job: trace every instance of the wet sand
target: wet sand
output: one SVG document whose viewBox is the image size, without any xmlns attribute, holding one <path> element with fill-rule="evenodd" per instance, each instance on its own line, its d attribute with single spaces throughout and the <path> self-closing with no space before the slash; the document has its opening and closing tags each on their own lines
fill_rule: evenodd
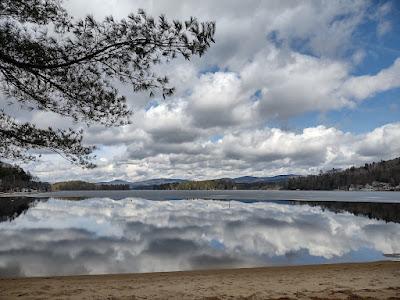
<svg viewBox="0 0 400 300">
<path fill-rule="evenodd" d="M 59 277 L 15 278 L 0 278 L 0 299 L 210 299 L 317 299 L 400 299 L 400 262 L 375 262 L 373 263 L 339 264 L 309 266 L 257 268 L 160 273 L 75 276 Z"/>
</svg>

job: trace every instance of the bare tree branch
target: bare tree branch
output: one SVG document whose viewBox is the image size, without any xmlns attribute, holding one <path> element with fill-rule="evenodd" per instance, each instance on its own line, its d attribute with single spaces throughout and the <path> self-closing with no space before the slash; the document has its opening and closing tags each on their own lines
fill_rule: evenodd
<svg viewBox="0 0 400 300">
<path fill-rule="evenodd" d="M 142 10 L 119 21 L 109 17 L 100 22 L 89 16 L 82 20 L 73 21 L 62 6 L 62 0 L 1 0 L 0 5 L 0 87 L 5 95 L 17 101 L 25 107 L 53 112 L 85 124 L 97 123 L 107 126 L 121 126 L 129 123 L 131 112 L 127 106 L 125 97 L 120 95 L 114 84 L 118 81 L 131 84 L 133 92 L 148 91 L 150 95 L 160 93 L 163 97 L 171 95 L 174 90 L 165 76 L 158 75 L 153 72 L 154 66 L 182 55 L 185 59 L 189 59 L 194 55 L 202 56 L 214 41 L 215 22 L 199 23 L 194 17 L 184 22 L 176 21 L 169 22 L 163 15 L 156 19 L 150 17 Z M 20 124 L 0 110 L 0 157 L 34 159 L 29 149 L 47 149 L 62 155 L 72 162 L 88 167 L 91 163 L 93 147 L 82 146 L 82 131 L 76 132 L 71 129 L 67 130 L 41 129 L 29 123 Z"/>
</svg>

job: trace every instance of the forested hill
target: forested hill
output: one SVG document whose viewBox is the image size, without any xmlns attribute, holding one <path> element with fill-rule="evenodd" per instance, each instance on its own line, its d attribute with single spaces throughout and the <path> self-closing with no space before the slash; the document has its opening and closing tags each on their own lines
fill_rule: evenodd
<svg viewBox="0 0 400 300">
<path fill-rule="evenodd" d="M 389 191 L 400 190 L 400 157 L 396 159 L 375 163 L 366 164 L 362 167 L 352 167 L 342 171 L 334 169 L 318 175 L 301 176 L 289 175 L 273 181 L 258 181 L 238 180 L 227 178 L 211 180 L 197 181 L 190 181 L 166 184 L 155 187 L 153 189 L 174 190 L 247 190 L 252 189 L 256 190 L 267 189 L 312 190 L 376 190 Z"/>
<path fill-rule="evenodd" d="M 125 184 L 99 184 L 83 181 L 66 181 L 64 182 L 58 182 L 51 185 L 52 192 L 53 191 L 58 191 L 79 190 L 127 190 L 129 189 L 129 185 Z"/>
<path fill-rule="evenodd" d="M 30 173 L 25 171 L 20 167 L 0 162 L 0 192 L 9 192 L 32 191 L 48 191 L 50 188 L 50 184 L 41 182 L 36 178 L 31 175 Z"/>
<path fill-rule="evenodd" d="M 264 180 L 249 182 L 243 182 L 240 178 L 238 181 L 234 179 L 228 178 L 216 179 L 212 180 L 194 181 L 189 181 L 166 184 L 164 184 L 154 187 L 154 189 L 169 190 L 251 190 L 274 189 L 282 189 L 287 181 L 291 176 L 282 176 L 278 179 L 272 180 Z"/>
<path fill-rule="evenodd" d="M 334 170 L 318 175 L 311 175 L 303 177 L 291 178 L 287 183 L 287 189 L 296 190 L 296 189 L 305 190 L 379 190 L 387 191 L 400 190 L 400 157 L 395 159 L 376 163 L 365 164 L 363 167 L 354 167 L 341 171 Z"/>
<path fill-rule="evenodd" d="M 271 177 L 252 177 L 248 176 L 236 178 L 225 178 L 199 181 L 177 180 L 168 183 L 164 183 L 166 180 L 159 179 L 155 182 L 151 181 L 152 185 L 141 185 L 137 186 L 133 183 L 121 181 L 113 182 L 92 183 L 83 181 L 75 181 L 59 182 L 50 186 L 48 183 L 43 183 L 34 178 L 30 173 L 25 171 L 19 167 L 6 164 L 0 162 L 0 192 L 27 191 L 31 190 L 46 191 L 50 189 L 54 191 L 61 190 L 116 190 L 139 189 L 172 190 L 245 190 L 279 189 L 300 190 L 366 190 L 389 191 L 400 191 L 400 157 L 395 159 L 376 163 L 365 164 L 363 167 L 354 167 L 341 171 L 334 169 L 318 175 L 301 176 L 291 175 L 286 175 Z"/>
</svg>

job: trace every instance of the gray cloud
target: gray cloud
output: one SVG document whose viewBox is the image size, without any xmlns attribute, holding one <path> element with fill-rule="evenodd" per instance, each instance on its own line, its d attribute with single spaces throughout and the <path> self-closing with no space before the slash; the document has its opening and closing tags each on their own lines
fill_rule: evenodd
<svg viewBox="0 0 400 300">
<path fill-rule="evenodd" d="M 142 7 L 152 15 L 165 13 L 168 18 L 185 19 L 194 14 L 201 20 L 213 20 L 217 22 L 216 43 L 204 56 L 188 62 L 181 58 L 156 68 L 157 73 L 168 75 L 172 84 L 176 87 L 176 95 L 166 100 L 150 99 L 146 93 L 134 93 L 129 86 L 118 85 L 120 92 L 126 96 L 134 113 L 132 125 L 116 128 L 104 128 L 98 125 L 86 129 L 84 143 L 98 145 L 96 170 L 85 170 L 72 166 L 53 154 L 44 153 L 42 160 L 24 166 L 42 179 L 54 181 L 70 179 L 103 180 L 118 178 L 137 180 L 153 177 L 180 177 L 198 179 L 248 174 L 265 176 L 283 173 L 296 173 L 303 174 L 333 167 L 346 167 L 352 164 L 397 156 L 399 148 L 397 131 L 399 123 L 387 124 L 363 135 L 348 133 L 325 126 L 313 126 L 299 131 L 265 127 L 265 123 L 282 122 L 309 112 L 324 112 L 354 107 L 373 95 L 399 87 L 399 60 L 394 61 L 392 65 L 373 74 L 353 76 L 353 67 L 364 59 L 365 50 L 353 43 L 353 36 L 358 27 L 367 20 L 375 20 L 378 25 L 377 30 L 383 34 L 391 27 L 385 23 L 391 5 L 378 5 L 376 11 L 371 11 L 371 3 L 364 1 L 324 1 L 320 2 L 272 1 L 184 1 L 86 1 L 70 0 L 65 3 L 71 14 L 78 18 L 90 13 L 99 19 L 111 14 L 120 19 Z M 22 121 L 32 121 L 40 126 L 67 127 L 81 127 L 68 120 L 46 112 L 28 113 L 15 106 L 5 108 Z"/>
</svg>

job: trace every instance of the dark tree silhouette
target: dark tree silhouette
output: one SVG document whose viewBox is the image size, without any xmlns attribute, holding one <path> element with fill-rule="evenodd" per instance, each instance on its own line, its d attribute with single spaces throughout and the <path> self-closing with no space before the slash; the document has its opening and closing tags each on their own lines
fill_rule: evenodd
<svg viewBox="0 0 400 300">
<path fill-rule="evenodd" d="M 202 55 L 214 41 L 215 22 L 199 23 L 194 17 L 184 22 L 167 20 L 164 16 L 154 19 L 141 10 L 136 14 L 131 14 L 125 19 L 117 21 L 110 17 L 100 22 L 89 16 L 82 20 L 74 21 L 63 8 L 61 0 L 1 0 L 0 5 L 0 80 L 2 91 L 11 104 L 17 102 L 23 107 L 32 110 L 41 110 L 50 111 L 88 125 L 98 123 L 108 126 L 118 126 L 128 124 L 131 112 L 127 106 L 125 97 L 121 96 L 114 85 L 117 81 L 130 84 L 134 91 L 148 91 L 151 96 L 159 92 L 163 97 L 171 95 L 175 90 L 168 84 L 168 78 L 155 74 L 152 70 L 154 65 L 168 61 L 180 55 L 187 59 L 194 55 Z M 82 131 L 54 129 L 53 128 L 41 129 L 30 123 L 21 124 L 0 109 L 0 157 L 26 160 L 35 159 L 30 149 L 49 149 L 62 155 L 72 162 L 88 167 L 94 166 L 91 162 L 93 147 L 82 146 Z"/>
<path fill-rule="evenodd" d="M 383 161 L 376 163 L 366 164 L 362 167 L 354 167 L 354 166 L 342 171 L 334 169 L 325 173 L 318 175 L 311 175 L 304 177 L 297 177 L 289 179 L 287 186 L 288 189 L 297 190 L 295 189 L 306 190 L 333 190 L 337 189 L 344 190 L 348 190 L 352 186 L 362 186 L 367 184 L 371 185 L 375 182 L 386 183 L 390 185 L 393 190 L 400 184 L 400 157 L 387 161 Z"/>
</svg>

